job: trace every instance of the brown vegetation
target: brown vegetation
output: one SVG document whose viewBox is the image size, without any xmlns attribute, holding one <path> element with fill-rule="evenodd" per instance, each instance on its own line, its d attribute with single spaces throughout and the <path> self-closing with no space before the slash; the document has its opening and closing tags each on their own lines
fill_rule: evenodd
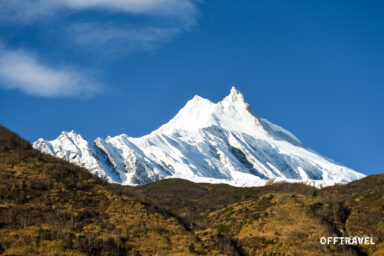
<svg viewBox="0 0 384 256">
<path fill-rule="evenodd" d="M 183 180 L 165 180 L 135 188 L 109 184 L 91 174 L 86 170 L 34 150 L 30 144 L 0 125 L 0 254 L 7 255 L 384 255 L 384 175 L 371 176 L 346 185 L 327 188 L 320 190 L 301 184 L 288 184 L 280 183 L 258 188 L 237 188 L 225 185 L 197 184 Z M 376 237 L 376 245 L 357 247 L 349 246 L 319 245 L 320 236 L 350 236 L 364 235 Z"/>
</svg>

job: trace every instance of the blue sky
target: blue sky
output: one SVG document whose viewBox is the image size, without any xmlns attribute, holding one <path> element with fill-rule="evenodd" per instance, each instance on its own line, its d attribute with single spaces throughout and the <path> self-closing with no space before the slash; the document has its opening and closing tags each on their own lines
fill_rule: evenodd
<svg viewBox="0 0 384 256">
<path fill-rule="evenodd" d="M 172 118 L 183 105 L 196 94 L 214 101 L 220 101 L 234 85 L 243 93 L 247 101 L 259 115 L 291 131 L 306 145 L 320 153 L 365 174 L 384 173 L 384 15 L 384 1 L 335 1 L 259 1 L 177 0 L 6 0 L 0 2 L 0 123 L 31 141 L 41 137 L 53 139 L 63 130 L 75 130 L 88 139 L 124 133 L 135 137 L 147 134 Z"/>
</svg>

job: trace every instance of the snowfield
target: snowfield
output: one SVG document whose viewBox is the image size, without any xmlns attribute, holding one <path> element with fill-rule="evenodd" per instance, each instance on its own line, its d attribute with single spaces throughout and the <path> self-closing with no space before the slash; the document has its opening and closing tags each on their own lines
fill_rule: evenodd
<svg viewBox="0 0 384 256">
<path fill-rule="evenodd" d="M 40 139 L 32 144 L 34 148 L 86 168 L 91 172 L 101 177 L 105 177 L 111 182 L 127 185 L 140 185 L 168 178 L 183 178 L 194 182 L 213 183 L 224 183 L 236 186 L 264 186 L 268 180 L 273 178 L 277 182 L 285 181 L 290 182 L 302 182 L 310 185 L 321 186 L 328 186 L 337 183 L 346 183 L 364 177 L 364 175 L 339 164 L 332 160 L 326 158 L 307 148 L 290 132 L 258 116 L 245 101 L 243 95 L 233 87 L 229 95 L 216 104 L 197 95 L 185 105 L 172 120 L 150 134 L 139 138 L 132 138 L 125 134 L 114 137 L 98 138 L 93 141 L 88 141 L 74 131 L 61 133 L 57 139 L 50 141 Z"/>
</svg>

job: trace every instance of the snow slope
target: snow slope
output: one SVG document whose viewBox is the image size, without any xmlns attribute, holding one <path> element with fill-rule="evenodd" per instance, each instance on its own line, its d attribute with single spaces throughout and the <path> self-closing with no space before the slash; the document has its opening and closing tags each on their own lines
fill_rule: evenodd
<svg viewBox="0 0 384 256">
<path fill-rule="evenodd" d="M 86 168 L 99 176 L 106 177 L 109 181 L 127 185 L 140 185 L 166 178 L 181 178 L 196 182 L 225 183 L 236 186 L 260 186 L 265 184 L 269 179 L 273 178 L 277 181 L 302 182 L 318 186 L 332 185 L 336 183 L 345 183 L 365 176 L 324 157 L 307 148 L 290 132 L 260 117 L 250 109 L 242 94 L 233 87 L 229 95 L 216 104 L 197 95 L 185 105 L 172 120 L 150 134 L 139 138 L 133 138 L 123 134 L 115 137 L 99 138 L 91 142 L 87 141 L 73 131 L 69 132 L 62 132 L 57 139 L 50 141 L 40 139 L 33 144 L 34 148 Z"/>
</svg>

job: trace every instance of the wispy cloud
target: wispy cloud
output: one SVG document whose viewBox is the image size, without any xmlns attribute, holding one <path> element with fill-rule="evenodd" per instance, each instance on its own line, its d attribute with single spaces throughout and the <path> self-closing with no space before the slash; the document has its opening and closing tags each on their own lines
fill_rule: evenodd
<svg viewBox="0 0 384 256">
<path fill-rule="evenodd" d="M 107 10 L 115 12 L 122 12 L 134 14 L 140 14 L 160 16 L 177 17 L 185 23 L 193 23 L 196 12 L 195 0 L 6 0 L 4 1 L 0 1 L 0 13 L 2 17 L 15 19 L 16 18 L 26 21 L 33 19 L 38 19 L 48 15 L 52 16 L 60 10 L 87 10 L 92 9 Z"/>
<path fill-rule="evenodd" d="M 113 49 L 115 51 L 129 52 L 133 50 L 152 50 L 169 41 L 182 32 L 189 29 L 194 24 L 198 12 L 196 6 L 197 2 L 202 0 L 8 0 L 0 1 L 0 20 L 12 21 L 21 24 L 30 24 L 35 21 L 42 20 L 49 18 L 55 19 L 83 11 L 96 10 L 104 13 L 129 15 L 137 17 L 155 17 L 149 24 L 148 21 L 141 23 L 137 20 L 132 24 L 127 21 L 118 21 L 105 18 L 98 18 L 96 21 L 89 16 L 80 22 L 69 17 L 62 19 L 57 24 L 56 29 L 61 30 L 67 34 L 70 33 L 66 38 L 89 49 Z"/>
<path fill-rule="evenodd" d="M 91 77 L 85 73 L 74 69 L 59 67 L 53 67 L 40 63 L 34 55 L 25 51 L 20 51 L 10 50 L 0 45 L 0 86 L 6 89 L 17 89 L 23 92 L 31 95 L 47 97 L 60 97 L 71 96 L 84 97 L 91 96 L 99 90 L 99 86 L 93 82 Z"/>
<path fill-rule="evenodd" d="M 91 23 L 85 23 L 81 24 L 76 24 L 71 26 L 68 33 L 76 43 L 85 47 L 88 49 L 93 48 L 98 49 L 102 48 L 105 54 L 112 54 L 123 49 L 126 52 L 134 51 L 138 50 L 143 51 L 150 51 L 159 47 L 172 39 L 181 32 L 181 29 L 172 27 L 146 27 L 140 28 L 134 27 L 120 28 L 108 23 L 108 25 Z"/>
<path fill-rule="evenodd" d="M 167 16 L 174 16 L 178 17 L 184 21 L 189 23 L 193 22 L 196 12 L 196 8 L 194 4 L 194 0 L 81 0 L 83 1 L 75 0 L 57 0 L 53 2 L 58 2 L 70 8 L 75 9 L 103 8 L 107 8 L 114 11 L 126 12 L 140 14 L 145 14 Z M 53 0 L 46 0 L 51 1 Z"/>
<path fill-rule="evenodd" d="M 0 0 L 0 28 L 12 22 L 12 28 L 31 26 L 43 20 L 55 23 L 55 29 L 47 31 L 47 36 L 53 36 L 52 40 L 63 40 L 73 46 L 94 50 L 96 54 L 116 56 L 123 56 L 119 54 L 135 51 L 151 51 L 158 48 L 184 31 L 188 30 L 194 25 L 198 13 L 196 4 L 203 0 Z M 28 94 L 47 97 L 64 96 L 90 96 L 99 90 L 99 86 L 94 83 L 91 76 L 84 72 L 75 68 L 55 66 L 39 60 L 38 56 L 27 51 L 19 50 L 10 50 L 0 44 L 0 87 L 10 89 L 17 89 Z M 42 30 L 43 34 L 48 27 L 44 26 L 35 26 Z M 6 37 L 10 35 L 0 32 L 0 36 Z M 40 57 L 44 55 L 43 51 L 39 53 Z"/>
</svg>

